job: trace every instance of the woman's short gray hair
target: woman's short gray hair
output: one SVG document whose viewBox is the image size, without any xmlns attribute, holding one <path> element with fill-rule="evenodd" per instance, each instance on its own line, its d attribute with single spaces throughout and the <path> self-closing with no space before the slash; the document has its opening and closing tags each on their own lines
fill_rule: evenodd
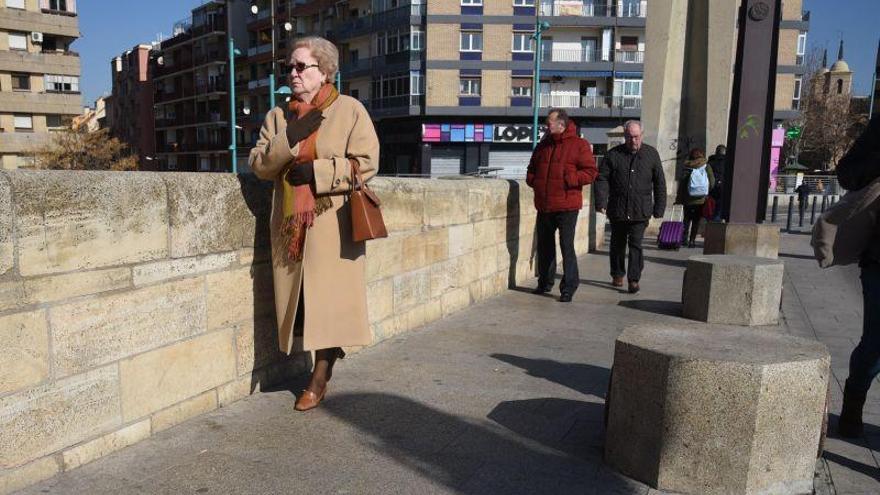
<svg viewBox="0 0 880 495">
<path fill-rule="evenodd" d="M 302 38 L 296 40 L 291 50 L 288 58 L 292 58 L 294 51 L 299 48 L 308 48 L 318 64 L 320 70 L 328 76 L 327 82 L 334 82 L 339 68 L 339 52 L 336 46 L 331 42 L 324 38 L 316 36 L 310 36 Z"/>
</svg>

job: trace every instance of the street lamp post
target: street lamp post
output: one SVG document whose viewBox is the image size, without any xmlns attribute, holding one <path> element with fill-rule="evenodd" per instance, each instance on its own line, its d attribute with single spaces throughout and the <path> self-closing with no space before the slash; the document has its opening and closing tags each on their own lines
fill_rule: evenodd
<svg viewBox="0 0 880 495">
<path fill-rule="evenodd" d="M 236 116 L 235 69 L 235 56 L 241 53 L 234 45 L 234 39 L 230 31 L 228 38 L 229 73 L 230 95 L 230 143 L 229 148 L 231 156 L 232 173 L 238 174 L 237 159 L 237 127 Z"/>
<path fill-rule="evenodd" d="M 535 69 L 534 69 L 532 94 L 533 100 L 533 120 L 532 139 L 533 149 L 537 147 L 539 134 L 538 127 L 540 100 L 540 77 L 542 49 L 542 33 L 550 28 L 550 23 L 545 21 L 540 21 L 540 10 L 536 14 L 536 21 L 535 34 L 530 37 L 535 40 Z"/>
</svg>

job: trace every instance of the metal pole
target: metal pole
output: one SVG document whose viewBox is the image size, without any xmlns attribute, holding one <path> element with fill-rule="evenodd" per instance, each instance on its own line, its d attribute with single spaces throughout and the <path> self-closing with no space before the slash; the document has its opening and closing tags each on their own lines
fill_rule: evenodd
<svg viewBox="0 0 880 495">
<path fill-rule="evenodd" d="M 799 216 L 799 227 L 803 227 L 804 225 L 804 218 L 806 210 L 806 205 L 802 203 L 799 198 L 798 202 Z"/>
<path fill-rule="evenodd" d="M 230 31 L 228 44 L 229 58 L 229 73 L 230 95 L 230 144 L 229 148 L 231 156 L 232 171 L 233 175 L 238 173 L 237 160 L 236 112 L 235 79 L 235 63 L 234 65 L 235 53 L 234 40 Z"/>
<path fill-rule="evenodd" d="M 535 37 L 536 42 L 535 47 L 535 68 L 533 76 L 533 88 L 532 92 L 533 104 L 533 118 L 532 141 L 533 149 L 537 148 L 538 140 L 538 115 L 540 103 L 540 76 L 542 41 L 542 33 L 540 23 L 540 3 L 536 2 L 536 14 Z"/>
<path fill-rule="evenodd" d="M 276 107 L 276 97 L 275 93 L 276 89 L 276 37 L 275 14 L 275 0 L 270 0 L 270 7 L 271 11 L 270 15 L 271 31 L 271 55 L 272 59 L 271 63 L 269 89 L 269 97 L 270 111 Z"/>
<path fill-rule="evenodd" d="M 772 204 L 771 219 L 771 223 L 776 223 L 778 210 L 779 197 L 774 195 Z"/>
<path fill-rule="evenodd" d="M 826 210 L 828 206 L 828 197 L 827 195 L 823 195 L 822 200 L 821 207 L 821 211 L 823 214 Z"/>
<path fill-rule="evenodd" d="M 342 91 L 342 84 L 341 71 L 337 69 L 336 80 L 335 82 L 337 91 L 340 92 Z"/>
<path fill-rule="evenodd" d="M 814 195 L 812 202 L 811 211 L 811 216 L 810 223 L 811 225 L 815 224 L 816 215 L 817 211 L 817 199 Z"/>
<path fill-rule="evenodd" d="M 790 195 L 789 199 L 787 216 L 786 225 L 786 229 L 788 232 L 792 232 L 792 226 L 794 211 L 794 197 Z"/>
</svg>

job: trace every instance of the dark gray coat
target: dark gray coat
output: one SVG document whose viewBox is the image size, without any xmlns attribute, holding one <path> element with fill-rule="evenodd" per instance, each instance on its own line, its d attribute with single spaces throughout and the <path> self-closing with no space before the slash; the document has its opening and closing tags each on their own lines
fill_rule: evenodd
<svg viewBox="0 0 880 495">
<path fill-rule="evenodd" d="M 836 169 L 840 185 L 845 189 L 851 191 L 857 191 L 867 186 L 880 177 L 880 114 L 873 117 L 867 129 L 856 141 L 850 150 L 839 162 Z M 869 249 L 864 258 L 863 264 L 870 263 L 880 263 L 880 224 L 875 229 L 873 240 Z"/>
<path fill-rule="evenodd" d="M 666 206 L 666 183 L 661 161 L 656 148 L 643 144 L 638 152 L 632 154 L 624 144 L 611 149 L 603 159 L 599 168 L 599 175 L 596 181 L 596 209 L 607 209 L 607 215 L 610 222 L 627 221 L 647 221 L 653 216 L 659 218 L 663 216 Z"/>
</svg>

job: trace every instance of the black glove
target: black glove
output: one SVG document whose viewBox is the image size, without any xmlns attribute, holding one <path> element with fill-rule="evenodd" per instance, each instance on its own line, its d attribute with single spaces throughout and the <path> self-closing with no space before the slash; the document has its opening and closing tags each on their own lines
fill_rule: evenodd
<svg viewBox="0 0 880 495">
<path fill-rule="evenodd" d="M 298 186 L 312 183 L 314 180 L 314 171 L 313 162 L 306 162 L 293 166 L 287 174 L 286 178 L 289 183 L 295 186 Z"/>
<path fill-rule="evenodd" d="M 323 119 L 322 111 L 315 109 L 299 119 L 292 119 L 288 122 L 286 132 L 289 144 L 292 147 L 309 136 L 318 129 Z"/>
</svg>

